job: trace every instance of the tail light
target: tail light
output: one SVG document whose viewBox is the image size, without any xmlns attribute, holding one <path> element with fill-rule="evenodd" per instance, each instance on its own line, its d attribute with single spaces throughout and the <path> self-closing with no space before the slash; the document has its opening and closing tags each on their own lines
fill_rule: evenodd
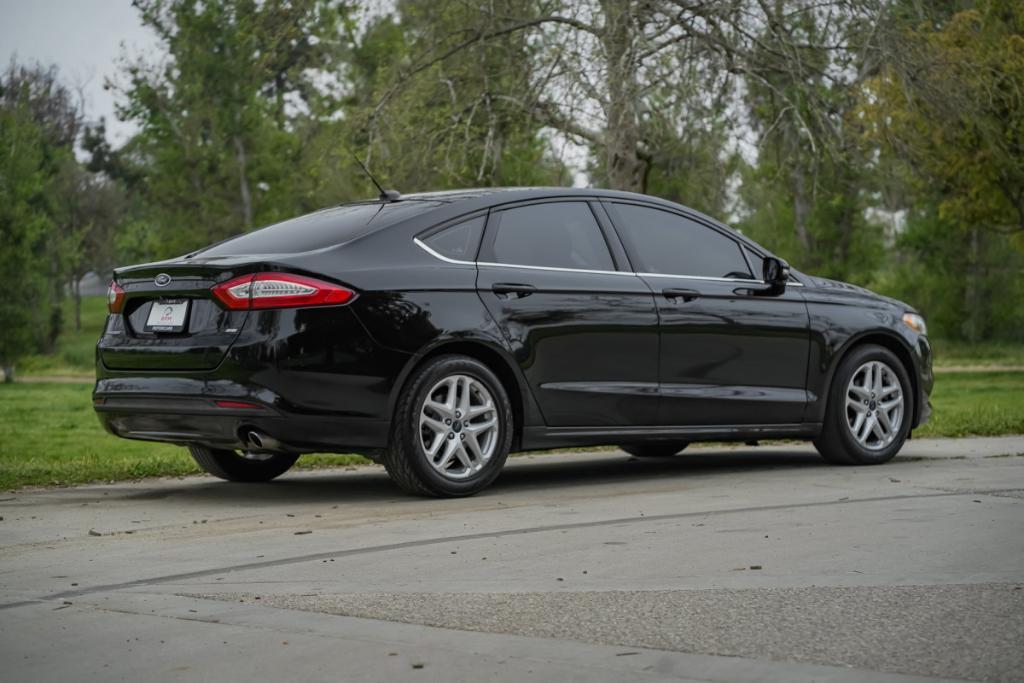
<svg viewBox="0 0 1024 683">
<path fill-rule="evenodd" d="M 110 314 L 120 314 L 123 310 L 125 298 L 125 292 L 116 282 L 111 281 L 108 286 L 107 296 L 108 310 Z"/>
<path fill-rule="evenodd" d="M 257 273 L 259 274 L 241 276 L 217 285 L 212 288 L 213 295 L 227 308 L 232 310 L 287 308 L 346 304 L 355 297 L 355 292 L 344 287 L 312 278 L 284 273 Z"/>
<path fill-rule="evenodd" d="M 261 410 L 263 407 L 257 404 L 245 401 L 223 400 L 215 400 L 215 405 L 220 408 L 229 409 L 252 410 Z"/>
</svg>

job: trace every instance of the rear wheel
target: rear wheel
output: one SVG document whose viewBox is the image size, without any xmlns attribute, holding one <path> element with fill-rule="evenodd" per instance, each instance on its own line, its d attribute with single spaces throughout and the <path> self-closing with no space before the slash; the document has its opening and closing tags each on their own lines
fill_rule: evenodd
<svg viewBox="0 0 1024 683">
<path fill-rule="evenodd" d="M 671 457 L 683 450 L 688 446 L 688 442 L 676 441 L 671 442 L 660 442 L 625 444 L 619 445 L 620 449 L 633 456 L 641 458 Z"/>
<path fill-rule="evenodd" d="M 400 396 L 394 419 L 391 441 L 382 458 L 389 475 L 405 491 L 420 495 L 447 497 L 467 496 L 477 493 L 495 480 L 506 461 L 512 440 L 513 416 L 507 393 L 493 372 L 479 361 L 466 356 L 448 355 L 432 359 L 414 373 Z"/>
<path fill-rule="evenodd" d="M 274 479 L 287 471 L 297 460 L 299 454 L 243 453 L 237 451 L 211 448 L 203 446 L 193 445 L 188 448 L 196 462 L 205 472 L 222 479 L 238 482 L 265 482 Z"/>
<path fill-rule="evenodd" d="M 892 352 L 880 346 L 866 345 L 855 349 L 840 363 L 830 388 L 828 405 L 821 435 L 814 441 L 815 447 L 826 460 L 834 464 L 855 465 L 881 464 L 893 458 L 902 447 L 910 431 L 913 412 L 911 383 L 905 367 Z"/>
</svg>

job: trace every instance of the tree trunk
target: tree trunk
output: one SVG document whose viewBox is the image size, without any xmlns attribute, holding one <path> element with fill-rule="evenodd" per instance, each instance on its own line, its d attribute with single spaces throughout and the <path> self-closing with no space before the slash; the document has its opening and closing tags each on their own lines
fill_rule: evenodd
<svg viewBox="0 0 1024 683">
<path fill-rule="evenodd" d="M 806 185 L 806 178 L 803 167 L 795 166 L 792 172 L 793 188 L 794 226 L 798 240 L 804 251 L 809 263 L 815 263 L 813 238 L 807 225 L 810 212 L 811 202 Z"/>
<path fill-rule="evenodd" d="M 80 286 L 81 276 L 76 274 L 72 276 L 71 288 L 74 301 L 75 313 L 75 327 L 76 331 L 81 331 L 82 327 L 81 316 L 81 295 Z"/>
<path fill-rule="evenodd" d="M 14 365 L 3 365 L 4 381 L 6 383 L 10 383 L 14 382 L 15 378 L 15 369 Z"/>
<path fill-rule="evenodd" d="M 247 176 L 247 159 L 244 145 L 240 137 L 236 136 L 234 139 L 234 144 L 236 152 L 236 158 L 238 165 L 241 211 L 243 219 L 244 225 L 247 230 L 253 228 L 253 216 L 252 199 Z"/>
<path fill-rule="evenodd" d="M 600 37 L 606 64 L 608 83 L 608 100 L 606 107 L 605 149 L 608 184 L 611 189 L 639 192 L 646 191 L 646 162 L 640 155 L 641 136 L 638 106 L 640 100 L 634 49 L 636 37 L 630 0 L 602 0 L 601 5 L 605 19 L 605 25 Z"/>
<path fill-rule="evenodd" d="M 974 226 L 970 228 L 970 241 L 967 262 L 967 274 L 965 278 L 963 335 L 967 341 L 974 343 L 980 339 L 980 328 L 979 319 L 981 315 L 980 288 L 979 284 L 981 280 L 980 253 L 981 228 Z"/>
<path fill-rule="evenodd" d="M 56 347 L 56 343 L 63 326 L 63 318 L 62 303 L 65 297 L 64 284 L 61 278 L 59 263 L 55 260 L 51 268 L 52 286 L 50 293 L 49 308 L 49 318 L 43 340 L 43 353 L 53 353 Z"/>
<path fill-rule="evenodd" d="M 849 279 L 849 273 L 850 251 L 855 221 L 855 213 L 851 199 L 847 197 L 844 203 L 844 207 L 838 222 L 839 235 L 837 248 L 838 264 L 840 268 L 838 275 L 840 279 Z"/>
</svg>

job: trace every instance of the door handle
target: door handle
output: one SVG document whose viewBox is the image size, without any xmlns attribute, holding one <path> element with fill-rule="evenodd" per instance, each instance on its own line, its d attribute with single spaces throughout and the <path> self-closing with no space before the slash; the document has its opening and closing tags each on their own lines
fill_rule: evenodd
<svg viewBox="0 0 1024 683">
<path fill-rule="evenodd" d="M 667 288 L 662 291 L 664 297 L 670 300 L 681 299 L 685 302 L 688 302 L 699 298 L 700 294 L 698 291 L 690 289 Z"/>
<path fill-rule="evenodd" d="M 512 297 L 521 298 L 528 296 L 536 292 L 536 287 L 527 284 L 511 283 L 494 283 L 491 288 L 493 292 L 501 298 L 507 299 Z"/>
</svg>

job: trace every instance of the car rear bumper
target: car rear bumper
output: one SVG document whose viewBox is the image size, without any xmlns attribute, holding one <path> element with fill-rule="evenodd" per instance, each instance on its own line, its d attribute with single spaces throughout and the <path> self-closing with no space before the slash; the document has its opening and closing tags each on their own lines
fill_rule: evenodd
<svg viewBox="0 0 1024 683">
<path fill-rule="evenodd" d="M 248 447 L 248 433 L 254 430 L 279 442 L 282 450 L 299 453 L 318 452 L 362 452 L 386 446 L 389 421 L 364 417 L 296 413 L 239 392 L 208 394 L 196 393 L 184 394 L 153 391 L 153 384 L 106 379 L 98 381 L 94 396 L 94 407 L 100 422 L 107 431 L 122 438 L 183 444 L 199 444 L 217 448 L 243 449 Z M 252 407 L 222 406 L 223 401 L 250 403 Z M 126 384 L 142 390 L 127 391 Z"/>
</svg>

